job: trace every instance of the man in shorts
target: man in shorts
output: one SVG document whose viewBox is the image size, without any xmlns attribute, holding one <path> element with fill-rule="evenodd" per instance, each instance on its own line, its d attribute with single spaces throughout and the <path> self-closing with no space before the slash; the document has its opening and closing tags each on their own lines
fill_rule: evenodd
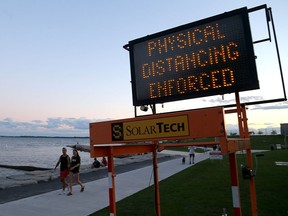
<svg viewBox="0 0 288 216">
<path fill-rule="evenodd" d="M 62 182 L 62 186 L 63 194 L 65 194 L 65 190 L 66 186 L 68 189 L 68 183 L 67 185 L 66 178 L 67 178 L 69 174 L 70 158 L 68 154 L 67 156 L 67 150 L 64 146 L 62 149 L 62 155 L 60 156 L 58 161 L 54 169 L 55 171 L 58 166 L 60 163 L 60 181 Z"/>
<path fill-rule="evenodd" d="M 192 158 L 192 162 L 194 165 L 195 155 L 195 150 L 194 146 L 190 146 L 188 147 L 189 153 L 189 164 L 191 164 L 191 160 Z"/>
</svg>

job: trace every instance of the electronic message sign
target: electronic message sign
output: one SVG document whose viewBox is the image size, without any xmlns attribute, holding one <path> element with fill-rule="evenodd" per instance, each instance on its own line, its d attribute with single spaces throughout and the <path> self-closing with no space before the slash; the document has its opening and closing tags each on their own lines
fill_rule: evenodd
<svg viewBox="0 0 288 216">
<path fill-rule="evenodd" d="M 161 32 L 131 41 L 127 45 L 130 55 L 131 76 L 133 99 L 133 105 L 137 106 L 158 103 L 223 94 L 228 93 L 257 89 L 259 88 L 253 45 L 247 8 L 242 8 L 233 11 L 181 26 Z"/>
</svg>

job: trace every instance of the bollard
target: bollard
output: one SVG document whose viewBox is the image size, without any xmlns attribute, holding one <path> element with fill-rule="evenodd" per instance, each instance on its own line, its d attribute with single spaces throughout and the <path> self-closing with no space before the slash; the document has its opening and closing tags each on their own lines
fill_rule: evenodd
<svg viewBox="0 0 288 216">
<path fill-rule="evenodd" d="M 226 208 L 223 208 L 223 211 L 222 216 L 227 216 L 226 212 Z"/>
</svg>

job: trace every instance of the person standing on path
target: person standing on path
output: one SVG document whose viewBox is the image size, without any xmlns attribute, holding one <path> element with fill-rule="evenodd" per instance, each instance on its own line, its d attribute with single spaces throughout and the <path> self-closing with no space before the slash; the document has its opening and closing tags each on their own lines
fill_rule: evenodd
<svg viewBox="0 0 288 216">
<path fill-rule="evenodd" d="M 60 156 L 58 161 L 56 165 L 55 166 L 54 170 L 56 170 L 56 169 L 60 163 L 60 180 L 62 183 L 62 188 L 64 195 L 65 193 L 65 188 L 69 186 L 68 185 L 66 181 L 66 179 L 69 173 L 70 158 L 68 154 L 67 156 L 67 150 L 64 146 L 62 149 L 62 155 Z"/>
<path fill-rule="evenodd" d="M 192 158 L 192 162 L 194 165 L 195 155 L 195 150 L 194 146 L 190 146 L 188 147 L 189 153 L 189 164 L 191 164 L 191 160 Z"/>
<path fill-rule="evenodd" d="M 74 175 L 76 177 L 76 181 L 81 187 L 80 192 L 83 192 L 84 190 L 84 186 L 80 180 L 80 175 L 79 171 L 81 162 L 81 159 L 79 155 L 77 150 L 75 149 L 73 149 L 73 156 L 71 158 L 70 168 L 69 179 L 70 179 L 69 186 L 70 192 L 66 195 L 71 196 L 72 194 L 72 189 L 73 179 Z"/>
</svg>

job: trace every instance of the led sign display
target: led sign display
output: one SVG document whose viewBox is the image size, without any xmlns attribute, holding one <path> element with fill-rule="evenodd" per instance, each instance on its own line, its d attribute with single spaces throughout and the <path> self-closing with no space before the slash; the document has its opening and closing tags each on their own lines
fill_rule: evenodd
<svg viewBox="0 0 288 216">
<path fill-rule="evenodd" d="M 130 56 L 133 102 L 135 106 L 180 100 L 250 90 L 259 88 L 255 59 L 248 15 L 247 8 L 243 8 L 233 11 L 181 26 L 151 35 L 131 41 L 128 44 Z"/>
</svg>

